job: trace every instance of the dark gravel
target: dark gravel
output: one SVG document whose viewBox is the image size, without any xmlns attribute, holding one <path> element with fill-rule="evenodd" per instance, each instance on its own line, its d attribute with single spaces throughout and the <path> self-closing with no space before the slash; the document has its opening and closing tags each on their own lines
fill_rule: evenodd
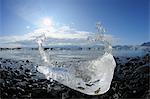
<svg viewBox="0 0 150 99">
<path fill-rule="evenodd" d="M 125 58 L 121 58 L 115 57 L 117 64 L 115 71 L 114 77 L 112 82 L 110 90 L 106 93 L 101 95 L 95 96 L 86 95 L 71 89 L 51 79 L 49 80 L 45 79 L 42 74 L 38 73 L 35 68 L 31 68 L 32 65 L 32 67 L 36 67 L 33 63 L 28 60 L 24 61 L 20 60 L 21 61 L 16 61 L 8 59 L 4 59 L 0 58 L 0 96 L 2 99 L 5 98 L 11 98 L 9 99 L 16 98 L 48 98 L 73 99 L 78 98 L 87 99 L 85 98 L 94 99 L 120 99 L 133 98 L 135 99 L 140 98 L 150 99 L 150 94 L 149 79 L 150 75 L 149 73 L 150 67 L 149 65 L 150 61 L 150 57 L 148 53 L 147 55 L 146 55 L 142 57 L 134 57 L 130 58 L 130 57 Z M 123 60 L 127 60 L 124 63 Z"/>
</svg>

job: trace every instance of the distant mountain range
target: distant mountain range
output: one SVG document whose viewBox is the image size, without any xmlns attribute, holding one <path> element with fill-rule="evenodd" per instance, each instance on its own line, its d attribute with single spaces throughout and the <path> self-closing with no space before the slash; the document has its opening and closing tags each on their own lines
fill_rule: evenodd
<svg viewBox="0 0 150 99">
<path fill-rule="evenodd" d="M 146 42 L 146 43 L 141 44 L 141 46 L 150 46 L 150 42 Z"/>
<path fill-rule="evenodd" d="M 144 42 L 146 43 L 142 43 L 141 45 L 119 45 L 113 46 L 113 49 L 118 50 L 150 50 L 150 42 Z"/>
<path fill-rule="evenodd" d="M 98 45 L 91 45 L 87 46 L 79 45 L 80 46 L 74 45 L 56 45 L 54 46 L 44 46 L 44 50 L 104 50 L 104 46 Z M 150 51 L 150 42 L 146 42 L 140 45 L 117 45 L 113 46 L 113 50 L 141 50 Z M 8 50 L 12 49 L 10 50 L 16 50 L 17 48 L 17 50 L 26 48 L 29 49 L 27 48 L 34 50 L 38 50 L 38 46 L 30 46 L 26 47 L 17 47 L 11 48 L 7 47 L 9 48 L 5 47 L 0 47 L 0 50 Z M 25 42 L 27 43 L 23 43 L 27 45 L 29 42 Z M 34 45 L 36 45 L 35 43 Z"/>
</svg>

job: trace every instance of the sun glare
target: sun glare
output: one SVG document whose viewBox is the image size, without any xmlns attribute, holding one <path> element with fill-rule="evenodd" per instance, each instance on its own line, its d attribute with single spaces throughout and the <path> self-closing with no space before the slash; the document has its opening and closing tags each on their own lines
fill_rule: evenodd
<svg viewBox="0 0 150 99">
<path fill-rule="evenodd" d="M 42 21 L 42 25 L 47 26 L 52 26 L 52 20 L 51 19 L 46 17 L 47 18 L 43 18 Z"/>
</svg>

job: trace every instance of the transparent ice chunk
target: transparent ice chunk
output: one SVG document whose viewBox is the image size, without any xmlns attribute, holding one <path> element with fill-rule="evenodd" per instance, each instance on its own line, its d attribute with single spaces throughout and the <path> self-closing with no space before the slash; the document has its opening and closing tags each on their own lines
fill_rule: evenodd
<svg viewBox="0 0 150 99">
<path fill-rule="evenodd" d="M 37 67 L 37 70 L 45 75 L 46 78 L 49 79 L 51 78 L 73 89 L 86 94 L 93 95 L 97 95 L 102 94 L 108 91 L 113 77 L 114 71 L 116 64 L 112 54 L 111 55 L 112 48 L 111 44 L 105 39 L 104 38 L 104 34 L 105 30 L 101 24 L 97 22 L 97 28 L 98 32 L 97 34 L 93 36 L 89 36 L 86 40 L 89 46 L 89 44 L 95 45 L 100 44 L 104 47 L 103 51 L 99 50 L 103 53 L 100 54 L 98 50 L 97 52 L 94 50 L 89 52 L 86 50 L 69 50 L 71 51 L 65 50 L 60 50 L 55 53 L 60 53 L 62 54 L 52 56 L 47 54 L 44 50 L 42 46 L 43 42 L 45 41 L 46 37 L 44 34 L 37 38 L 36 39 L 36 40 L 38 44 L 41 57 L 44 62 L 45 63 Z"/>
</svg>

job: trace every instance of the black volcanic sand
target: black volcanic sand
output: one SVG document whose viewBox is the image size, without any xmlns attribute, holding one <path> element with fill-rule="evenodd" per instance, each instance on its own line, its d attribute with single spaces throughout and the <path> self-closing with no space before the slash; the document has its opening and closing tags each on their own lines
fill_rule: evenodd
<svg viewBox="0 0 150 99">
<path fill-rule="evenodd" d="M 102 99 L 110 99 L 131 98 L 143 98 L 150 99 L 150 95 L 149 80 L 150 75 L 149 73 L 150 67 L 149 65 L 150 55 L 148 54 L 142 57 L 122 58 L 115 57 L 117 64 L 114 75 L 111 85 L 110 90 L 104 94 L 96 96 L 92 96 L 80 93 L 65 86 L 51 79 L 49 80 L 45 79 L 39 72 L 37 72 L 35 68 L 31 69 L 28 68 L 28 66 L 32 66 L 34 67 L 33 63 L 28 60 L 24 61 L 20 60 L 21 61 L 16 61 L 8 59 L 4 59 L 0 58 L 0 97 L 3 98 L 50 98 L 71 99 L 77 98 Z M 123 60 L 127 60 L 124 63 Z M 39 77 L 40 79 L 37 78 Z"/>
</svg>

